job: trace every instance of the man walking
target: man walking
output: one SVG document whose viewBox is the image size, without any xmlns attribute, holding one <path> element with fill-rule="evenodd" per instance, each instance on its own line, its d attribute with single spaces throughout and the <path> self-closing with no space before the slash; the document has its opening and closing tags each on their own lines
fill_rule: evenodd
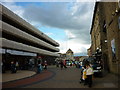
<svg viewBox="0 0 120 90">
<path fill-rule="evenodd" d="M 47 69 L 47 61 L 44 61 L 44 69 Z"/>
<path fill-rule="evenodd" d="M 63 69 L 63 65 L 64 65 L 62 60 L 60 61 L 61 71 Z"/>
</svg>

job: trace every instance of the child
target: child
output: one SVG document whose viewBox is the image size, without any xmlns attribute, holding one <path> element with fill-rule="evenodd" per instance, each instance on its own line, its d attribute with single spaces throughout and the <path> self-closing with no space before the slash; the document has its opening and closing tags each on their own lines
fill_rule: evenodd
<svg viewBox="0 0 120 90">
<path fill-rule="evenodd" d="M 82 67 L 81 74 L 80 83 L 84 82 L 83 81 L 83 77 L 82 79 L 83 76 L 83 73 L 84 67 Z"/>
<path fill-rule="evenodd" d="M 87 84 L 86 79 L 87 78 L 86 73 L 86 66 L 84 66 L 82 78 L 85 86 Z"/>
</svg>

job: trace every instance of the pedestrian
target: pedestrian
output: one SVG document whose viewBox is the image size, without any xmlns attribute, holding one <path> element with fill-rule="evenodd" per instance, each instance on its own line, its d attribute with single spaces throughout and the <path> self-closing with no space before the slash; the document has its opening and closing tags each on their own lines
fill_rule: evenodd
<svg viewBox="0 0 120 90">
<path fill-rule="evenodd" d="M 83 66 L 81 72 L 80 83 L 84 82 L 83 81 L 83 79 L 82 79 L 84 67 Z"/>
<path fill-rule="evenodd" d="M 60 62 L 56 61 L 56 67 L 59 67 L 59 63 Z"/>
<path fill-rule="evenodd" d="M 11 73 L 16 73 L 16 66 L 14 62 L 15 61 L 11 61 Z"/>
<path fill-rule="evenodd" d="M 72 66 L 72 61 L 70 61 L 70 66 Z"/>
<path fill-rule="evenodd" d="M 32 59 L 30 59 L 29 62 L 29 69 L 33 70 L 32 69 Z"/>
<path fill-rule="evenodd" d="M 2 69 L 2 73 L 5 73 L 5 69 L 6 65 L 5 67 L 5 62 L 4 59 L 1 63 Z"/>
<path fill-rule="evenodd" d="M 63 64 L 64 68 L 68 68 L 66 66 L 66 60 L 63 60 Z"/>
<path fill-rule="evenodd" d="M 63 68 L 63 61 L 62 60 L 60 61 L 61 71 Z"/>
<path fill-rule="evenodd" d="M 81 74 L 80 83 L 84 83 L 85 86 L 87 84 L 86 77 L 87 79 L 86 72 L 86 66 L 83 66 L 81 72 Z"/>
<path fill-rule="evenodd" d="M 86 80 L 89 87 L 92 87 L 92 79 L 93 71 L 92 67 L 88 64 L 87 66 L 86 64 L 86 71 L 87 79 Z"/>
<path fill-rule="evenodd" d="M 47 61 L 45 61 L 44 64 L 44 69 L 47 69 Z"/>
<path fill-rule="evenodd" d="M 19 70 L 19 64 L 17 60 L 16 63 L 16 70 Z"/>
<path fill-rule="evenodd" d="M 40 62 L 38 62 L 37 69 L 37 73 L 41 73 L 42 70 L 42 66 Z"/>
<path fill-rule="evenodd" d="M 86 66 L 84 66 L 83 69 L 83 73 L 82 78 L 85 86 L 86 84 L 87 86 L 87 79 L 86 70 Z"/>
</svg>

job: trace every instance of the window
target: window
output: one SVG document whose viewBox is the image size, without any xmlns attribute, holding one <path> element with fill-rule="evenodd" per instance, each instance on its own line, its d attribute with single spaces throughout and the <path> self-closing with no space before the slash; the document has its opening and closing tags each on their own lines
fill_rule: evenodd
<svg viewBox="0 0 120 90">
<path fill-rule="evenodd" d="M 120 9 L 120 0 L 118 0 L 118 5 Z"/>
<path fill-rule="evenodd" d="M 103 32 L 107 33 L 106 32 L 106 22 L 104 20 L 103 28 Z"/>
<path fill-rule="evenodd" d="M 118 22 L 119 28 L 120 30 L 120 17 L 119 15 Z"/>
<path fill-rule="evenodd" d="M 113 39 L 111 40 L 111 44 L 112 56 L 112 61 L 115 61 L 116 59 L 116 50 L 115 43 L 115 39 Z"/>
</svg>

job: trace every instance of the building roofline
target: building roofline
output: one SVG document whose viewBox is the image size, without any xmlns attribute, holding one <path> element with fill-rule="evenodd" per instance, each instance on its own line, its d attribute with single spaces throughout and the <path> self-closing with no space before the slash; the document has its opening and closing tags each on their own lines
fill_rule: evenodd
<svg viewBox="0 0 120 90">
<path fill-rule="evenodd" d="M 28 22 L 23 19 L 12 11 L 8 9 L 8 8 L 1 4 L 0 3 L 0 7 L 2 7 L 2 10 L 1 8 L 0 12 L 3 12 L 1 13 L 5 15 L 9 18 L 12 18 L 14 20 L 22 26 L 26 27 L 28 30 L 33 32 L 34 33 L 47 40 L 56 46 L 59 46 L 59 43 L 54 40 L 39 30 L 32 25 Z"/>
<path fill-rule="evenodd" d="M 94 24 L 95 16 L 97 9 L 98 3 L 100 2 L 96 2 L 95 4 L 93 17 L 92 19 L 92 23 L 90 33 L 91 35 L 93 27 Z"/>
</svg>

